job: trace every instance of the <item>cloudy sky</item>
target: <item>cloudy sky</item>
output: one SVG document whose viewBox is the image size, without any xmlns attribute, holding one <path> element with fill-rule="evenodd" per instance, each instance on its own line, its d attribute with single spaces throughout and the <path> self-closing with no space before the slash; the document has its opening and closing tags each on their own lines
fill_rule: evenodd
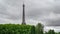
<svg viewBox="0 0 60 34">
<path fill-rule="evenodd" d="M 45 27 L 44 29 L 46 30 L 53 29 L 56 31 L 60 31 L 60 0 L 0 0 L 0 24 L 12 23 L 13 24 L 21 24 L 22 20 L 22 9 L 23 11 L 22 6 L 24 1 L 25 6 L 25 10 L 26 18 L 26 22 L 27 24 L 36 25 L 38 22 L 43 24 Z"/>
</svg>

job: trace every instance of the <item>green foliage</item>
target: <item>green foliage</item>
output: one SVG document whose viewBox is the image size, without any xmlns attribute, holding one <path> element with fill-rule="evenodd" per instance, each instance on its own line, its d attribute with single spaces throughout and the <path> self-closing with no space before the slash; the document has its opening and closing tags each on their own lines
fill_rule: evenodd
<svg viewBox="0 0 60 34">
<path fill-rule="evenodd" d="M 48 32 L 43 33 L 44 28 L 43 30 L 44 26 L 40 23 L 39 22 L 36 26 L 35 28 L 35 26 L 27 25 L 14 24 L 0 24 L 0 34 L 60 34 L 60 32 L 58 32 L 58 33 L 53 30 L 49 30 Z"/>
<path fill-rule="evenodd" d="M 43 28 L 44 26 L 40 23 L 38 23 L 36 27 L 36 34 L 43 34 Z"/>
<path fill-rule="evenodd" d="M 48 34 L 55 34 L 54 30 L 50 30 L 49 29 Z"/>
<path fill-rule="evenodd" d="M 46 31 L 45 34 L 48 34 Z"/>
<path fill-rule="evenodd" d="M 35 33 L 35 30 L 34 29 L 36 28 L 30 25 L 25 25 L 13 24 L 0 24 L 0 34 L 28 34 Z M 32 31 L 34 32 L 31 32 Z"/>
<path fill-rule="evenodd" d="M 35 27 L 33 25 L 31 29 L 31 34 L 35 34 Z"/>
<path fill-rule="evenodd" d="M 59 34 L 60 34 L 60 32 L 58 33 Z"/>
</svg>

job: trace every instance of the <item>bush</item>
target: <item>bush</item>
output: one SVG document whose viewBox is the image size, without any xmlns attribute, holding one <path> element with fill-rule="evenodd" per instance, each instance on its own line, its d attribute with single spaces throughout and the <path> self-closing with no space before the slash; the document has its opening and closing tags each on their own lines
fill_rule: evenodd
<svg viewBox="0 0 60 34">
<path fill-rule="evenodd" d="M 35 29 L 34 31 L 35 27 L 30 25 L 25 25 L 13 24 L 0 24 L 0 34 L 28 34 L 35 33 Z M 33 32 L 32 33 L 32 31 L 33 31 Z"/>
</svg>

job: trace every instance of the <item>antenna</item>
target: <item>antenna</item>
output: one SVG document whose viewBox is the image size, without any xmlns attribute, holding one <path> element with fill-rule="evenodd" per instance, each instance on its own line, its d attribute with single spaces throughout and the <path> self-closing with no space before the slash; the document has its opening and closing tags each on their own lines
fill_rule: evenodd
<svg viewBox="0 0 60 34">
<path fill-rule="evenodd" d="M 23 5 L 25 3 L 24 0 L 23 1 Z"/>
</svg>

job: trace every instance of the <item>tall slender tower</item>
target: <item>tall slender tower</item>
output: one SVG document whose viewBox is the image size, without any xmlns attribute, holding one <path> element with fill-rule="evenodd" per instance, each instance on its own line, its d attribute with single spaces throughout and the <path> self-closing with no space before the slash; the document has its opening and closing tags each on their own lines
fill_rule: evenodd
<svg viewBox="0 0 60 34">
<path fill-rule="evenodd" d="M 26 24 L 25 21 L 25 4 L 23 2 L 23 11 L 22 20 L 22 24 L 26 25 L 24 24 Z"/>
</svg>

